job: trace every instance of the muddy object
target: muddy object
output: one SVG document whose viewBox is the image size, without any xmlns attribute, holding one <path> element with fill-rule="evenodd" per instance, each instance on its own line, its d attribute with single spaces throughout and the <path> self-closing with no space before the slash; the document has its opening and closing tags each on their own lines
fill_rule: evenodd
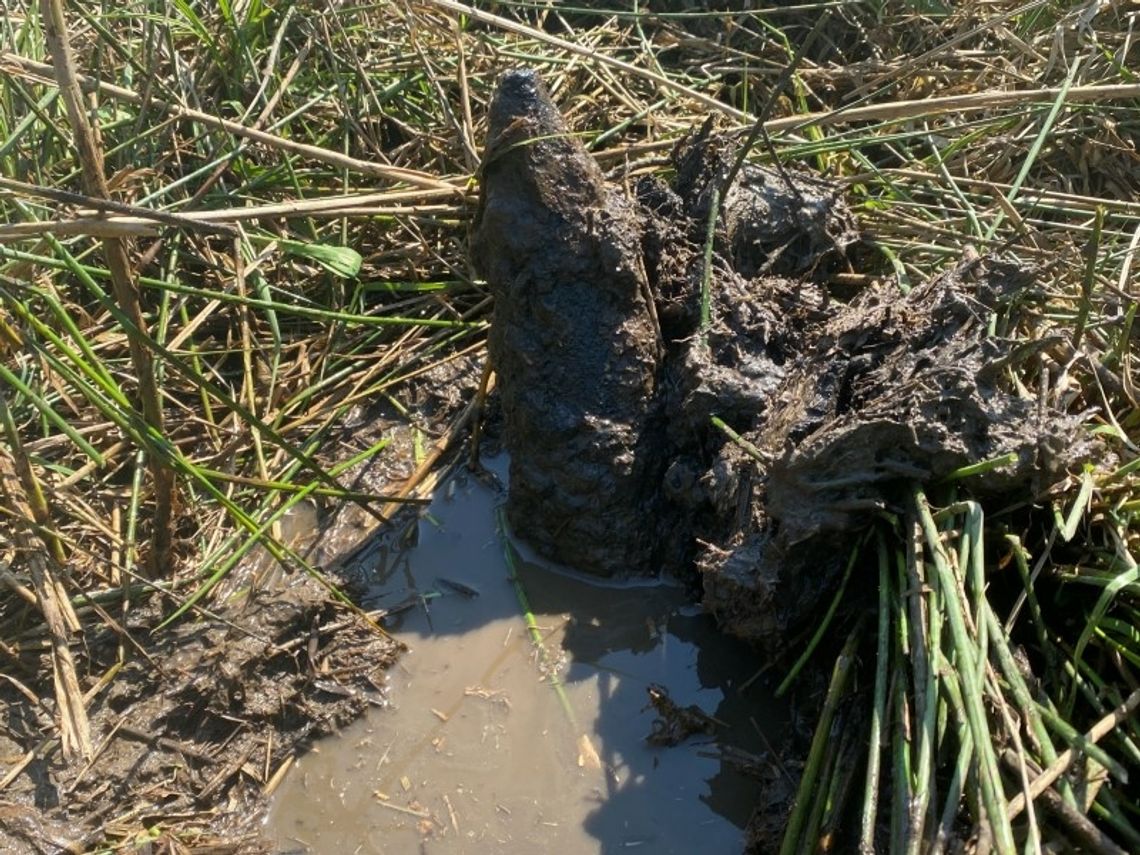
<svg viewBox="0 0 1140 855">
<path fill-rule="evenodd" d="M 695 704 L 683 708 L 671 699 L 666 688 L 652 683 L 647 689 L 651 707 L 658 713 L 652 724 L 652 729 L 646 740 L 649 744 L 662 747 L 675 746 L 696 734 L 714 734 L 718 725 L 717 721 Z"/>
<path fill-rule="evenodd" d="M 553 559 L 596 573 L 699 572 L 705 605 L 727 630 L 778 656 L 831 593 L 850 548 L 852 535 L 883 511 L 903 509 L 913 483 L 936 484 L 967 465 L 1003 457 L 1005 464 L 965 483 L 973 495 L 1036 496 L 1046 491 L 1091 452 L 1078 422 L 1017 388 L 1009 368 L 1057 347 L 1059 341 L 1014 342 L 990 331 L 1021 328 L 1021 312 L 1033 313 L 1034 272 L 1012 262 L 974 256 L 905 294 L 893 283 L 867 288 L 845 303 L 832 297 L 823 282 L 850 263 L 860 230 L 837 189 L 818 178 L 787 169 L 735 168 L 737 147 L 707 123 L 677 143 L 671 184 L 653 177 L 614 190 L 568 130 L 532 71 L 505 74 L 493 103 L 472 257 L 496 295 L 490 350 L 501 383 L 506 445 L 513 458 L 509 511 L 514 530 Z M 723 199 L 708 247 L 709 208 L 717 195 Z M 702 320 L 702 282 L 708 285 L 708 322 Z"/>
<path fill-rule="evenodd" d="M 650 573 L 655 536 L 645 523 L 654 513 L 663 463 L 654 422 L 658 373 L 663 352 L 641 254 L 638 215 L 631 201 L 607 187 L 599 167 L 568 129 L 534 71 L 510 71 L 502 77 L 491 105 L 487 146 L 481 167 L 482 195 L 473 235 L 472 258 L 494 293 L 495 311 L 489 346 L 502 396 L 505 442 L 512 456 L 507 514 L 512 526 L 544 555 L 602 575 Z"/>
<path fill-rule="evenodd" d="M 975 256 L 903 296 L 889 285 L 868 289 L 848 305 L 836 305 L 830 319 L 814 332 L 811 349 L 790 366 L 760 420 L 743 435 L 766 459 L 754 493 L 747 497 L 753 518 L 724 543 L 704 550 L 699 561 L 704 583 L 704 603 L 730 631 L 778 651 L 818 608 L 821 595 L 838 577 L 850 545 L 849 532 L 866 527 L 877 513 L 907 508 L 910 484 L 938 484 L 968 465 L 1005 457 L 1007 463 L 964 483 L 976 498 L 1040 495 L 1094 451 L 1076 416 L 1068 416 L 1016 391 L 1008 370 L 1051 345 L 1048 337 L 1028 344 L 989 334 L 988 320 L 994 313 L 1016 311 L 1014 301 L 1034 292 L 1034 272 L 1019 264 Z M 738 459 L 745 455 L 735 448 L 727 453 Z"/>
<path fill-rule="evenodd" d="M 677 173 L 672 190 L 684 201 L 687 215 L 696 222 L 706 222 L 714 188 L 722 195 L 719 216 L 724 238 L 724 256 L 733 272 L 747 281 L 761 274 L 795 276 L 816 272 L 819 268 L 833 266 L 845 258 L 848 250 L 861 240 L 859 228 L 837 185 L 813 175 L 783 167 L 773 169 L 745 162 L 736 175 L 732 175 L 738 156 L 738 145 L 729 138 L 716 135 L 710 119 L 698 131 L 683 138 L 671 155 Z"/>
<path fill-rule="evenodd" d="M 800 303 L 799 283 L 782 279 L 768 300 L 753 300 L 745 271 L 762 268 L 802 273 L 840 256 L 856 236 L 854 221 L 834 192 L 817 180 L 745 166 L 724 197 L 725 242 L 732 250 L 715 256 L 717 322 L 708 335 L 709 348 L 690 346 L 699 321 L 703 234 L 713 187 L 726 181 L 736 152 L 706 126 L 675 152 L 679 178 L 674 187 L 643 181 L 634 193 L 608 186 L 597 164 L 568 129 L 533 70 L 506 72 L 491 103 L 487 144 L 481 168 L 481 198 L 472 239 L 472 261 L 496 296 L 489 347 L 501 388 L 505 443 L 512 457 L 508 516 L 514 529 L 545 556 L 601 576 L 628 576 L 680 569 L 691 560 L 695 511 L 728 494 L 715 477 L 704 477 L 697 490 L 661 490 L 666 472 L 684 482 L 683 457 L 700 449 L 711 413 L 733 417 L 759 413 L 779 382 L 789 350 L 781 301 Z M 818 290 L 805 301 L 819 303 Z"/>
</svg>

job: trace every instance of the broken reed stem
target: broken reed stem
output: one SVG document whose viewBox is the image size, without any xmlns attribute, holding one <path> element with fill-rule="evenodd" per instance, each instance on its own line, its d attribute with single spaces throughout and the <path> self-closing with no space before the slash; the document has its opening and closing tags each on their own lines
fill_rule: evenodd
<svg viewBox="0 0 1140 855">
<path fill-rule="evenodd" d="M 964 580 L 972 591 L 975 602 L 975 609 L 972 617 L 971 628 L 975 635 L 976 660 L 975 664 L 978 685 L 984 687 L 986 683 L 988 662 L 989 634 L 985 618 L 987 607 L 983 544 L 984 524 L 984 515 L 980 505 L 972 500 L 960 504 L 966 515 L 959 539 L 959 577 Z"/>
<path fill-rule="evenodd" d="M 21 486 L 8 455 L 0 452 L 0 497 L 13 512 L 14 519 L 10 531 L 13 543 L 26 558 L 39 609 L 49 630 L 57 721 L 63 757 L 70 762 L 90 758 L 93 750 L 88 719 L 74 661 L 69 645 L 72 628 L 79 628 L 78 620 L 69 602 L 61 581 L 31 530 L 34 524 L 33 514 L 22 494 Z"/>
<path fill-rule="evenodd" d="M 767 455 L 752 443 L 745 439 L 720 418 L 714 415 L 710 417 L 710 422 L 750 456 L 761 464 L 765 466 L 771 463 L 771 457 Z"/>
<path fill-rule="evenodd" d="M 881 741 L 886 717 L 887 688 L 890 653 L 891 601 L 891 587 L 889 577 L 889 558 L 885 541 L 880 531 L 876 535 L 879 580 L 877 644 L 876 666 L 872 713 L 868 739 L 868 755 L 863 806 L 861 818 L 860 855 L 875 855 L 874 840 L 880 786 L 880 772 L 882 753 Z"/>
<path fill-rule="evenodd" d="M 970 792 L 966 789 L 973 759 L 973 738 L 969 727 L 959 684 L 952 668 L 939 653 L 939 663 L 947 672 L 942 684 L 948 704 L 958 724 L 959 751 L 954 769 L 946 788 L 946 798 L 937 831 L 928 855 L 942 855 L 950 840 L 953 829 L 960 815 L 960 804 L 963 791 Z"/>
<path fill-rule="evenodd" d="M 493 370 L 489 354 L 485 360 L 475 398 L 472 404 L 472 422 L 468 466 L 473 471 L 478 469 L 480 465 L 480 450 L 482 434 L 483 414 Z"/>
<path fill-rule="evenodd" d="M 711 191 L 703 259 L 703 268 L 701 284 L 700 321 L 700 339 L 702 347 L 708 348 L 708 335 L 711 324 L 711 281 L 713 266 L 713 252 L 715 240 L 716 227 L 720 204 L 720 189 L 714 186 Z"/>
<path fill-rule="evenodd" d="M 848 584 L 858 557 L 867 538 L 865 538 L 852 547 L 842 580 L 815 632 L 805 648 L 775 692 L 775 697 L 779 698 L 785 694 L 809 660 L 829 629 L 840 604 L 845 598 Z"/>
<path fill-rule="evenodd" d="M 1124 702 L 1101 719 L 1084 735 L 1084 740 L 1089 744 L 1095 744 L 1133 714 L 1140 705 L 1140 688 L 1131 694 Z M 1031 784 L 1029 794 L 1034 799 L 1047 789 L 1064 773 L 1079 755 L 1072 747 L 1057 756 L 1041 774 L 1037 776 Z M 1019 815 L 1026 807 L 1026 794 L 1022 792 L 1014 796 L 1006 805 L 1005 811 L 1011 820 Z"/>
<path fill-rule="evenodd" d="M 48 50 L 53 59 L 55 75 L 65 104 L 79 158 L 85 194 L 104 201 L 111 198 L 105 176 L 102 151 L 94 129 L 88 121 L 68 36 L 62 0 L 41 0 L 41 14 Z M 162 402 L 151 355 L 142 338 L 147 328 L 142 311 L 140 293 L 131 268 L 125 242 L 119 237 L 105 237 L 102 244 L 117 303 L 131 323 L 125 328 L 132 366 L 138 382 L 141 407 L 146 426 L 159 438 L 165 436 Z M 147 456 L 154 489 L 154 511 L 148 568 L 153 578 L 170 569 L 176 481 L 174 474 L 157 453 L 152 452 Z"/>
<path fill-rule="evenodd" d="M 910 634 L 908 613 L 901 594 L 909 588 L 906 577 L 906 555 L 897 549 L 893 553 L 895 580 L 893 607 L 896 627 L 890 639 L 894 650 L 893 667 L 889 688 L 891 736 L 892 777 L 888 851 L 902 852 L 905 846 L 905 819 L 913 788 L 911 772 L 913 766 L 910 739 L 912 728 L 907 692 L 909 673 L 906 664 L 910 657 Z"/>
<path fill-rule="evenodd" d="M 0 419 L 2 423 L 4 435 L 8 442 L 13 464 L 18 475 L 33 519 L 37 525 L 39 537 L 44 543 L 51 557 L 59 567 L 65 567 L 67 559 L 60 539 L 52 527 L 50 511 L 47 501 L 25 452 L 18 429 L 13 419 L 5 396 L 0 393 Z M 79 629 L 77 622 L 73 629 Z"/>
<path fill-rule="evenodd" d="M 565 689 L 564 683 L 557 673 L 556 665 L 545 646 L 541 630 L 529 604 L 529 600 L 517 569 L 518 563 L 514 545 L 510 539 L 509 529 L 504 508 L 501 506 L 496 509 L 497 530 L 502 544 L 504 558 L 508 568 L 508 576 L 514 589 L 529 634 L 550 677 L 549 682 L 554 689 L 569 723 L 576 733 L 579 729 L 576 715 Z"/>
<path fill-rule="evenodd" d="M 778 855 L 791 855 L 805 847 L 810 851 L 814 851 L 814 842 L 804 840 L 804 846 L 800 846 L 800 838 L 808 823 L 813 806 L 817 799 L 823 797 L 817 791 L 816 787 L 830 743 L 832 726 L 840 706 L 845 699 L 847 686 L 856 666 L 856 653 L 866 618 L 860 618 L 836 660 L 822 712 L 814 733 L 808 757 Z"/>
<path fill-rule="evenodd" d="M 936 584 L 941 591 L 955 656 L 955 669 L 961 682 L 966 715 L 976 751 L 977 771 L 985 816 L 982 825 L 988 824 L 992 829 L 995 845 L 999 855 L 1012 855 L 1016 850 L 1012 829 L 1003 801 L 1002 783 L 984 706 L 984 682 L 979 681 L 978 664 L 978 648 L 970 636 L 965 617 L 962 593 L 941 541 L 941 536 L 921 488 L 915 487 L 912 492 L 912 502 L 934 564 Z"/>
<path fill-rule="evenodd" d="M 1047 764 L 1051 764 L 1057 759 L 1057 753 L 1028 687 L 1017 665 L 999 620 L 987 601 L 985 608 L 985 618 L 999 671 L 1009 686 L 1016 706 L 1025 723 L 1025 728 L 1031 744 Z M 1062 791 L 1069 803 L 1076 804 L 1071 789 L 1065 781 Z M 1010 812 L 1011 819 L 1016 814 Z"/>
<path fill-rule="evenodd" d="M 1119 846 L 1095 826 L 1091 820 L 1066 801 L 1052 787 L 1045 787 L 1035 796 L 1035 800 L 1040 799 L 1046 809 L 1060 825 L 1065 835 L 1072 842 L 1081 846 L 1081 850 L 1099 855 L 1126 855 L 1126 850 Z M 1012 749 L 1004 749 L 1001 758 L 1010 773 L 1017 774 L 1022 761 Z M 1042 772 L 1031 759 L 1025 758 L 1026 767 L 1030 773 L 1041 776 Z"/>
<path fill-rule="evenodd" d="M 235 237 L 239 234 L 235 227 L 226 223 L 215 223 L 178 214 L 144 208 L 108 199 L 100 199 L 85 195 L 32 184 L 0 176 L 0 188 L 33 197 L 47 199 L 63 205 L 82 206 L 103 213 L 110 212 L 207 234 L 218 233 Z M 54 223 L 30 223 L 30 225 L 54 225 Z M 102 222 L 107 222 L 106 218 L 101 218 Z M 67 221 L 72 225 L 76 221 Z"/>
<path fill-rule="evenodd" d="M 1022 585 L 1022 589 L 1006 624 L 999 627 L 999 633 L 1011 634 L 1021 602 L 1028 603 L 1030 619 L 1036 635 L 1038 645 L 1045 658 L 1046 676 L 1050 678 L 1047 682 L 1054 682 L 1058 678 L 1056 664 L 1056 652 L 1047 632 L 1043 614 L 1034 583 L 1035 577 L 1028 566 L 1028 553 L 1018 536 L 1014 534 L 1006 534 L 1004 540 L 1009 545 Z"/>
<path fill-rule="evenodd" d="M 933 798 L 938 723 L 937 718 L 940 690 L 940 673 L 934 662 L 942 645 L 942 594 L 936 586 L 928 586 L 922 555 L 916 544 L 912 555 L 908 555 L 908 578 L 912 588 L 910 604 L 914 637 L 912 656 L 914 666 L 917 730 L 917 749 L 914 790 L 909 809 L 909 821 L 905 830 L 907 853 L 917 855 L 925 848 L 925 832 L 928 810 Z M 912 518 L 908 517 L 907 531 L 910 543 L 914 543 Z"/>
<path fill-rule="evenodd" d="M 909 793 L 898 828 L 900 850 L 909 854 L 916 851 L 916 842 L 921 836 L 924 817 L 916 816 L 916 807 L 927 804 L 930 749 L 933 738 L 929 730 L 929 712 L 932 702 L 930 675 L 934 669 L 931 660 L 936 654 L 930 625 L 933 621 L 935 589 L 927 584 L 925 566 L 922 560 L 921 533 L 912 514 L 906 514 L 903 526 L 905 552 L 900 554 L 900 596 L 897 608 L 906 613 L 909 645 L 909 662 L 911 673 L 913 719 L 908 719 L 914 764 L 908 784 Z"/>
<path fill-rule="evenodd" d="M 844 727 L 838 754 L 837 767 L 825 802 L 822 821 L 818 830 L 804 842 L 811 846 L 806 851 L 808 855 L 833 849 L 845 827 L 848 814 L 847 806 L 853 792 L 857 787 L 857 779 L 861 771 L 858 760 L 861 749 L 857 727 Z"/>
<path fill-rule="evenodd" d="M 1098 265 L 1101 261 L 1100 248 L 1106 213 L 1104 205 L 1098 205 L 1096 209 L 1092 235 L 1085 249 L 1086 265 L 1081 285 L 1081 293 L 1077 316 L 1072 337 L 1072 346 L 1078 353 L 1091 309 L 1091 297 Z"/>
<path fill-rule="evenodd" d="M 967 465 L 954 470 L 941 479 L 940 484 L 944 484 L 966 478 L 983 474 L 998 468 L 1015 464 L 1018 460 L 1018 455 L 1012 452 L 1007 454 L 972 464 Z"/>
<path fill-rule="evenodd" d="M 822 847 L 818 846 L 820 829 L 825 809 L 832 804 L 841 773 L 841 757 L 848 742 L 846 730 L 842 728 L 843 716 L 838 714 L 829 725 L 829 736 L 832 741 L 832 750 L 825 752 L 824 764 L 818 775 L 808 819 L 801 836 L 801 841 L 796 855 L 813 855 Z M 842 734 L 838 747 L 834 746 L 837 729 Z"/>
</svg>

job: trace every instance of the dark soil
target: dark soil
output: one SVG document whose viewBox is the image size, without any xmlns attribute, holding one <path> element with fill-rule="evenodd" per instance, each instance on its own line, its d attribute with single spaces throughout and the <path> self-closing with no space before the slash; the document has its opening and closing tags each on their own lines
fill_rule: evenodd
<svg viewBox="0 0 1140 855">
<path fill-rule="evenodd" d="M 326 589 L 307 577 L 286 580 L 280 588 L 215 608 L 210 617 L 187 621 L 154 642 L 146 636 L 158 616 L 152 608 L 138 609 L 124 627 L 134 638 L 147 640 L 145 652 L 135 649 L 108 689 L 91 703 L 90 714 L 98 752 L 89 765 L 73 770 L 62 765 L 50 741 L 5 792 L 4 822 L 0 822 L 0 852 L 85 851 L 104 840 L 114 842 L 118 830 L 132 839 L 139 828 L 193 824 L 203 830 L 196 838 L 180 829 L 177 836 L 184 846 L 226 842 L 222 852 L 256 848 L 256 829 L 248 822 L 259 809 L 260 793 L 284 761 L 313 737 L 331 733 L 357 716 L 370 704 L 383 704 L 383 670 L 397 654 L 396 645 L 367 626 L 360 618 L 331 604 Z M 24 754 L 51 728 L 51 713 L 15 703 L 5 686 L 9 713 L 0 737 L 0 750 L 6 757 Z M 89 639 L 90 669 L 105 669 L 114 664 L 118 639 L 110 634 Z"/>
<path fill-rule="evenodd" d="M 728 630 L 778 655 L 833 587 L 851 532 L 864 529 L 875 515 L 898 507 L 899 491 L 914 482 L 938 483 L 965 466 L 1005 456 L 1010 460 L 969 485 L 977 492 L 1038 496 L 1088 452 L 1075 418 L 1042 407 L 1015 389 L 1010 369 L 1049 346 L 1047 339 L 1027 345 L 992 333 L 989 323 L 998 316 L 1012 329 L 1020 306 L 1033 299 L 1035 273 L 997 258 L 971 258 L 906 294 L 892 283 L 868 288 L 846 303 L 832 298 L 825 284 L 831 272 L 850 269 L 860 232 L 838 189 L 813 176 L 737 163 L 738 147 L 707 124 L 677 144 L 671 184 L 644 178 L 635 188 L 610 185 L 563 122 L 534 72 L 516 70 L 503 76 L 493 106 L 472 256 L 496 294 L 491 353 L 503 395 L 506 444 L 512 456 L 511 519 L 516 531 L 549 557 L 590 572 L 618 575 L 700 569 L 705 604 Z M 719 196 L 713 239 L 708 247 L 709 210 Z M 708 318 L 702 319 L 702 291 L 708 280 Z"/>
<path fill-rule="evenodd" d="M 313 739 L 336 732 L 371 706 L 385 705 L 385 669 L 396 660 L 401 648 L 355 608 L 339 604 L 324 584 L 305 572 L 284 570 L 265 553 L 253 554 L 218 586 L 208 604 L 166 630 L 155 629 L 194 587 L 188 583 L 177 598 L 139 595 L 126 616 L 112 603 L 118 625 L 86 636 L 77 648 L 83 688 L 93 695 L 88 708 L 96 754 L 88 764 L 75 768 L 62 762 L 49 703 L 29 704 L 28 693 L 50 698 L 51 667 L 41 627 L 30 623 L 27 631 L 6 633 L 5 649 L 21 655 L 5 662 L 0 687 L 0 756 L 9 770 L 32 754 L 29 764 L 4 787 L 0 802 L 0 853 L 82 852 L 120 843 L 130 851 L 221 853 L 267 851 L 259 833 L 259 820 L 273 781 Z M 428 436 L 440 436 L 462 400 L 472 394 L 479 375 L 471 359 L 443 363 L 403 391 L 404 413 L 378 406 L 328 440 L 329 453 L 348 456 L 386 436 L 393 440 L 388 454 L 341 477 L 343 483 L 365 494 L 390 492 L 412 473 L 412 422 Z M 326 580 L 352 595 L 359 580 L 350 557 L 354 545 L 372 541 L 379 522 L 358 506 L 348 505 L 317 512 L 315 528 L 303 522 L 292 545 L 327 573 Z M 104 685 L 98 682 L 122 658 L 123 664 Z"/>
</svg>

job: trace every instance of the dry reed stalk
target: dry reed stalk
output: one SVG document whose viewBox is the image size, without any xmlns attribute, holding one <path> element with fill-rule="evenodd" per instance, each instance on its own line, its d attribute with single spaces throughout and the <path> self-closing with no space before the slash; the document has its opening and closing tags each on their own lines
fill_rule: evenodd
<svg viewBox="0 0 1140 855">
<path fill-rule="evenodd" d="M 18 194 L 47 199 L 61 204 L 81 206 L 105 213 L 114 213 L 142 221 L 148 221 L 205 233 L 219 233 L 235 237 L 238 233 L 235 228 L 226 224 L 216 224 L 178 214 L 148 209 L 109 199 L 100 199 L 85 195 L 37 185 L 0 176 L 0 189 L 8 190 Z M 7 230 L 13 228 L 13 224 L 3 227 Z M 73 220 L 66 223 L 75 223 L 81 220 Z"/>
<path fill-rule="evenodd" d="M 1094 744 L 1117 728 L 1120 723 L 1132 715 L 1140 705 L 1140 690 L 1136 690 L 1119 706 L 1111 711 L 1095 724 L 1084 736 L 1087 741 Z M 1079 755 L 1071 748 L 1063 752 L 1030 783 L 1029 796 L 1035 799 L 1061 777 Z M 1011 820 L 1017 816 L 1026 808 L 1027 801 L 1025 792 L 1020 792 L 1010 799 L 1006 807 L 1006 812 Z"/>
<path fill-rule="evenodd" d="M 53 560 L 60 566 L 66 565 L 66 557 L 61 539 L 52 528 L 51 509 L 24 449 L 22 440 L 12 417 L 5 398 L 0 395 L 0 422 L 9 444 L 14 467 L 19 479 L 33 519 L 38 527 L 40 537 Z M 72 613 L 70 622 L 73 631 L 80 628 Z"/>
<path fill-rule="evenodd" d="M 354 204 L 350 199 L 340 203 L 335 199 L 313 199 L 278 205 L 250 206 L 245 208 L 191 213 L 182 218 L 209 231 L 221 231 L 230 228 L 222 223 L 265 219 L 273 220 L 286 216 L 302 216 L 316 218 L 420 216 L 425 217 L 439 216 L 458 217 L 464 210 L 456 205 L 375 206 Z M 0 242 L 21 240 L 46 234 L 61 236 L 81 235 L 104 238 L 156 236 L 155 218 L 148 212 L 137 216 L 117 216 L 84 217 L 60 221 L 39 221 L 0 225 Z"/>
<path fill-rule="evenodd" d="M 134 237 L 156 236 L 157 230 L 153 223 L 137 219 L 127 220 L 120 218 L 84 217 L 65 221 L 38 221 L 11 224 L 0 226 L 0 242 L 19 241 L 48 234 L 60 237 L 87 236 L 104 240 L 119 240 Z"/>
<path fill-rule="evenodd" d="M 67 112 L 80 162 L 82 178 L 86 194 L 96 199 L 106 200 L 111 198 L 104 170 L 102 149 L 95 130 L 88 121 L 68 36 L 62 0 L 42 0 L 40 9 L 47 45 L 54 62 L 54 71 Z M 124 240 L 117 236 L 103 238 L 103 248 L 117 302 L 131 325 L 125 330 L 132 364 L 139 386 L 139 396 L 144 418 L 149 428 L 159 437 L 165 436 L 162 402 L 151 355 L 143 339 L 147 327 L 142 311 L 140 294 L 131 266 Z M 153 451 L 147 456 L 154 487 L 154 512 L 149 567 L 152 577 L 170 569 L 176 489 L 175 475 Z"/>
<path fill-rule="evenodd" d="M 1034 800 L 1039 800 L 1062 827 L 1066 837 L 1075 844 L 1079 844 L 1082 850 L 1099 855 L 1126 855 L 1126 850 L 1117 845 L 1111 838 L 1097 827 L 1088 817 L 1067 803 L 1057 791 L 1050 786 L 1045 786 L 1035 793 Z M 1021 767 L 1038 776 L 1038 781 L 1043 777 L 1041 770 L 1031 759 L 1019 755 L 1015 751 L 1008 749 L 1002 752 L 1001 759 L 1009 771 L 1019 775 Z"/>
<path fill-rule="evenodd" d="M 103 93 L 137 105 L 142 105 L 213 127 L 277 150 L 285 151 L 355 173 L 408 184 L 430 190 L 446 190 L 455 195 L 462 195 L 464 191 L 462 187 L 419 171 L 362 160 L 321 147 L 291 140 L 206 113 L 153 98 L 146 98 L 130 89 L 101 82 L 84 75 L 74 74 L 72 80 L 77 94 L 82 91 Z M 52 65 L 32 61 L 12 52 L 0 52 L 0 65 L 5 72 L 45 82 L 57 82 Z M 51 0 L 42 0 L 49 6 Z"/>
<path fill-rule="evenodd" d="M 29 569 L 38 607 L 44 617 L 51 638 L 51 655 L 58 724 L 64 757 L 69 761 L 89 758 L 92 753 L 90 727 L 74 662 L 69 645 L 70 633 L 79 627 L 79 623 L 49 556 L 44 553 L 38 540 L 34 535 L 35 517 L 26 499 L 11 456 L 0 453 L 0 495 L 14 512 L 15 519 L 11 529 L 11 536 L 18 550 L 23 553 Z"/>
</svg>

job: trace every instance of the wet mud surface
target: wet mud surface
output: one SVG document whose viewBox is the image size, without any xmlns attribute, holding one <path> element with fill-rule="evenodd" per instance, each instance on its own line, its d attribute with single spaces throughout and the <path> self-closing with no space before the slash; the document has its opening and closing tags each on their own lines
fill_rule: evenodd
<svg viewBox="0 0 1140 855">
<path fill-rule="evenodd" d="M 73 768 L 61 760 L 49 705 L 28 702 L 27 694 L 51 671 L 41 624 L 35 621 L 5 637 L 5 649 L 21 656 L 6 659 L 0 682 L 0 761 L 5 771 L 0 799 L 0 853 L 88 852 L 102 845 L 119 845 L 129 850 L 214 853 L 265 852 L 259 822 L 265 795 L 316 738 L 334 733 L 384 702 L 385 673 L 402 649 L 352 609 L 334 601 L 325 585 L 300 570 L 287 571 L 257 547 L 219 585 L 206 605 L 164 630 L 154 630 L 194 590 L 190 586 L 173 596 L 133 594 L 130 611 L 123 612 L 118 589 L 100 605 L 108 617 L 101 632 L 87 634 L 77 649 L 96 753 L 90 762 Z M 373 407 L 329 443 L 337 450 L 355 452 L 389 436 L 390 452 L 341 476 L 362 493 L 385 493 L 412 473 L 415 445 L 436 439 L 479 379 L 469 360 L 443 364 L 406 393 L 403 413 Z M 376 519 L 354 504 L 319 506 L 305 501 L 280 520 L 279 539 L 327 571 L 329 581 L 351 592 L 355 581 L 339 559 L 377 529 Z"/>
<path fill-rule="evenodd" d="M 745 646 L 721 634 L 679 586 L 657 583 L 605 584 L 519 556 L 514 565 L 544 643 L 541 656 L 527 632 L 495 516 L 503 493 L 462 474 L 441 491 L 414 531 L 415 546 L 379 543 L 359 561 L 374 583 L 368 605 L 392 610 L 386 624 L 410 650 L 389 673 L 389 709 L 377 710 L 301 759 L 278 792 L 265 829 L 277 852 L 622 852 L 635 848 L 664 853 L 741 852 L 745 827 L 760 786 L 721 755 L 755 757 L 783 739 L 787 712 L 771 701 L 771 686 L 762 678 L 748 682 L 756 667 Z"/>
<path fill-rule="evenodd" d="M 544 556 L 614 578 L 646 573 L 699 574 L 705 605 L 729 632 L 755 643 L 768 655 L 780 655 L 832 589 L 852 534 L 878 514 L 896 510 L 908 484 L 943 482 L 967 466 L 1001 458 L 1002 464 L 966 485 L 989 494 L 1039 496 L 1091 453 L 1076 419 L 1039 404 L 1018 387 L 1012 371 L 1050 345 L 1048 340 L 1027 344 L 1002 336 L 1034 298 L 1036 273 L 995 257 L 971 257 L 906 293 L 892 282 L 869 287 L 844 302 L 828 291 L 829 274 L 854 271 L 861 244 L 857 222 L 836 188 L 814 176 L 738 163 L 738 146 L 707 124 L 677 143 L 672 178 L 606 183 L 531 71 L 504 74 L 491 109 L 481 207 L 471 255 L 497 297 L 490 351 L 502 391 L 506 445 L 513 457 L 510 520 Z"/>
<path fill-rule="evenodd" d="M 0 851 L 30 853 L 86 852 L 121 828 L 128 837 L 138 825 L 174 827 L 179 819 L 199 828 L 201 833 L 177 832 L 182 845 L 219 843 L 220 851 L 257 850 L 257 832 L 247 821 L 259 810 L 261 791 L 293 754 L 319 735 L 334 732 L 382 700 L 383 672 L 398 654 L 397 645 L 379 635 L 357 616 L 330 603 L 326 590 L 308 578 L 291 578 L 276 592 L 253 594 L 214 606 L 211 620 L 187 621 L 130 659 L 90 708 L 92 731 L 100 736 L 92 761 L 78 768 L 62 768 L 48 746 L 6 790 L 0 829 Z M 43 725 L 36 714 L 11 704 L 0 741 L 0 754 L 13 761 Z M 141 637 L 161 616 L 139 608 L 125 628 Z M 92 663 L 115 657 L 114 639 L 90 638 Z"/>
</svg>

